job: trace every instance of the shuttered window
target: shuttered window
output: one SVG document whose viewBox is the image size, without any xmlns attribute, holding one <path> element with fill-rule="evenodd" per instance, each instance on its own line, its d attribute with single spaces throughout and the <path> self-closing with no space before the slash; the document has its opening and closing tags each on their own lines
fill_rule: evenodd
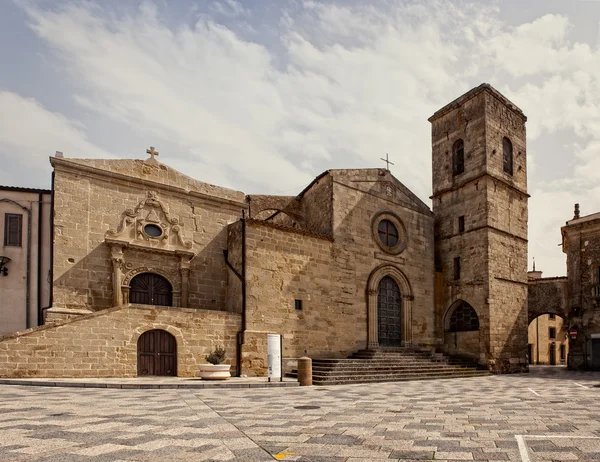
<svg viewBox="0 0 600 462">
<path fill-rule="evenodd" d="M 5 214 L 4 244 L 4 245 L 9 246 L 22 246 L 22 214 Z"/>
</svg>

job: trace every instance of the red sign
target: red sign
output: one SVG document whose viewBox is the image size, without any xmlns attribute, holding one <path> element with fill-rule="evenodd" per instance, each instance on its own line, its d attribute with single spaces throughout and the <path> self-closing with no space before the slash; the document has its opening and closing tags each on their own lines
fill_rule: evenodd
<svg viewBox="0 0 600 462">
<path fill-rule="evenodd" d="M 570 328 L 569 331 L 570 338 L 573 340 L 575 340 L 577 337 L 578 330 L 575 328 Z"/>
</svg>

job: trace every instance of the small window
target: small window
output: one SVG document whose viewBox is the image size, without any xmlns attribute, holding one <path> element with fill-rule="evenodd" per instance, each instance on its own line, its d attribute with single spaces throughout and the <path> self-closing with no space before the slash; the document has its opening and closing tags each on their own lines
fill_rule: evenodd
<svg viewBox="0 0 600 462">
<path fill-rule="evenodd" d="M 504 172 L 513 175 L 513 149 L 511 141 L 505 137 L 503 140 L 503 168 Z"/>
<path fill-rule="evenodd" d="M 153 237 L 160 237 L 163 233 L 162 228 L 156 225 L 152 224 L 148 224 L 144 226 L 144 231 L 148 236 Z"/>
<path fill-rule="evenodd" d="M 554 320 L 556 316 L 554 315 L 556 314 L 549 314 L 549 318 L 550 320 Z"/>
<path fill-rule="evenodd" d="M 453 175 L 455 176 L 460 174 L 464 172 L 464 143 L 462 139 L 458 139 L 454 144 L 453 149 Z"/>
<path fill-rule="evenodd" d="M 395 247 L 398 243 L 399 235 L 398 230 L 394 224 L 389 220 L 383 219 L 378 225 L 378 235 L 380 240 L 385 246 L 390 247 Z"/>
<path fill-rule="evenodd" d="M 550 327 L 549 330 L 549 339 L 556 339 L 556 328 L 552 327 Z"/>
<path fill-rule="evenodd" d="M 460 233 L 464 232 L 465 228 L 465 218 L 464 216 L 460 216 L 458 219 L 458 229 Z"/>
<path fill-rule="evenodd" d="M 22 246 L 22 214 L 5 214 L 4 246 Z"/>
<path fill-rule="evenodd" d="M 454 280 L 459 280 L 460 278 L 461 267 L 460 264 L 460 257 L 455 257 L 454 260 Z"/>
<path fill-rule="evenodd" d="M 298 299 L 297 298 L 294 302 L 295 310 L 303 310 L 303 301 Z"/>
</svg>

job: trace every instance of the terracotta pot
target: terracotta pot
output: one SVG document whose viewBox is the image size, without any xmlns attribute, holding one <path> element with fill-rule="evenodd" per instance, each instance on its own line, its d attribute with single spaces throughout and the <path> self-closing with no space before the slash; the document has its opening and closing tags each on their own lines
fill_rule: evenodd
<svg viewBox="0 0 600 462">
<path fill-rule="evenodd" d="M 215 365 L 211 364 L 200 364 L 200 371 L 199 375 L 201 379 L 208 380 L 225 380 L 232 376 L 230 374 L 230 369 L 231 365 L 227 364 L 219 364 Z"/>
</svg>

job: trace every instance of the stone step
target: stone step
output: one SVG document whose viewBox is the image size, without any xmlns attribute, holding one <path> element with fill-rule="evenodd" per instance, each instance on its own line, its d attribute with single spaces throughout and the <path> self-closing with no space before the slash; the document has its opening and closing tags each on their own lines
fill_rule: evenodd
<svg viewBox="0 0 600 462">
<path fill-rule="evenodd" d="M 409 381 L 416 380 L 427 380 L 446 379 L 463 378 L 487 376 L 491 374 L 487 371 L 477 371 L 468 371 L 460 373 L 444 374 L 417 374 L 409 376 L 408 375 L 386 376 L 360 377 L 353 376 L 351 377 L 329 377 L 325 378 L 317 377 L 313 377 L 313 385 L 331 385 L 354 384 L 366 383 L 389 382 Z"/>
<path fill-rule="evenodd" d="M 415 380 L 446 378 L 473 377 L 490 375 L 489 371 L 480 369 L 477 364 L 470 360 L 449 358 L 442 354 L 403 347 L 399 348 L 372 350 L 361 350 L 355 353 L 347 359 L 329 358 L 317 358 L 312 361 L 313 367 L 312 374 L 314 385 L 320 385 Z M 297 377 L 297 369 L 288 374 L 288 377 Z"/>
<path fill-rule="evenodd" d="M 386 367 L 369 367 L 369 366 L 357 368 L 353 367 L 345 367 L 321 368 L 313 367 L 313 374 L 320 372 L 341 372 L 364 373 L 372 373 L 378 371 L 380 371 L 414 372 L 436 370 L 444 371 L 451 370 L 474 369 L 474 370 L 479 370 L 475 368 L 460 367 L 448 365 L 441 366 L 429 365 L 431 366 L 413 367 L 392 366 Z"/>
</svg>

